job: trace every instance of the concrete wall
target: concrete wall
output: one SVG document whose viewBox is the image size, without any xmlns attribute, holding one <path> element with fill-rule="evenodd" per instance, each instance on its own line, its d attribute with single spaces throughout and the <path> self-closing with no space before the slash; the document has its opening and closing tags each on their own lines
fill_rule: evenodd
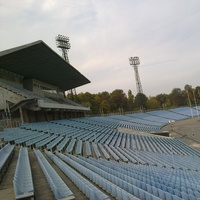
<svg viewBox="0 0 200 200">
<path fill-rule="evenodd" d="M 8 90 L 1 87 L 0 88 L 0 109 L 5 109 L 6 107 L 6 101 L 13 102 L 11 103 L 15 104 L 25 99 L 26 98 L 22 96 L 12 92 Z"/>
</svg>

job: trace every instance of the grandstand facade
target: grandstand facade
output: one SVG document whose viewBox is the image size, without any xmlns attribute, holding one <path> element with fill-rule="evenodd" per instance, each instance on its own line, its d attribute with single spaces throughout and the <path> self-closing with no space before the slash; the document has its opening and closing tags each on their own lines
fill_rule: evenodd
<svg viewBox="0 0 200 200">
<path fill-rule="evenodd" d="M 19 124 L 24 123 L 55 120 L 58 119 L 66 119 L 70 118 L 83 117 L 85 112 L 89 110 L 89 108 L 84 107 L 70 100 L 65 97 L 65 91 L 81 86 L 90 82 L 90 81 L 79 72 L 75 68 L 65 61 L 55 52 L 42 41 L 41 40 L 35 42 L 0 52 L 0 100 L 1 120 L 6 121 L 9 126 L 17 123 Z"/>
</svg>

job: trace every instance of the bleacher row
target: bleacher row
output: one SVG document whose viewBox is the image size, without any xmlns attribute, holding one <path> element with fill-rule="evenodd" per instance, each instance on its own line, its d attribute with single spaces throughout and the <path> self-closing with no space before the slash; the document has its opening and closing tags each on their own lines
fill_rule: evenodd
<svg viewBox="0 0 200 200">
<path fill-rule="evenodd" d="M 111 161 L 103 159 L 86 158 L 81 156 L 77 157 L 70 154 L 63 154 L 56 151 L 56 155 L 49 151 L 45 150 L 45 154 L 53 161 L 68 178 L 72 180 L 77 187 L 90 199 L 96 200 L 97 199 L 102 200 L 111 199 L 105 194 L 107 193 L 117 199 L 139 199 L 154 200 L 161 199 L 174 200 L 183 199 L 187 200 L 200 199 L 200 188 L 199 183 L 200 179 L 200 175 L 199 171 L 184 170 L 154 166 L 142 165 L 137 165 L 130 163 Z M 21 147 L 19 153 L 18 160 L 13 181 L 15 196 L 16 199 L 28 198 L 29 197 L 34 197 L 34 188 L 28 155 L 28 151 L 26 147 Z M 35 154 L 51 189 L 56 199 L 75 199 L 74 195 L 67 185 L 62 180 L 41 152 L 41 151 L 34 149 Z M 83 175 L 88 178 L 92 182 L 90 182 L 81 175 Z M 102 188 L 105 192 L 103 192 L 98 188 Z"/>
<path fill-rule="evenodd" d="M 12 145 L 8 144 L 6 145 L 2 148 L 0 150 L 0 184 L 5 174 L 9 164 L 12 158 L 13 154 L 14 146 Z"/>
<path fill-rule="evenodd" d="M 55 150 L 70 153 L 75 153 L 79 155 L 83 155 L 83 149 L 95 148 L 93 144 L 91 148 L 92 143 L 102 144 L 102 146 L 108 145 L 112 147 L 118 147 L 128 149 L 135 151 L 140 151 L 165 154 L 183 155 L 194 156 L 199 156 L 199 152 L 196 150 L 186 145 L 177 139 L 171 138 L 141 135 L 135 134 L 123 133 L 116 131 L 109 135 L 109 133 L 106 134 L 100 133 L 94 135 L 94 133 L 84 133 L 84 138 L 82 132 L 73 132 L 76 133 L 72 136 L 67 135 L 69 134 L 57 135 L 56 133 L 52 134 L 28 130 L 20 129 L 15 128 L 14 132 L 9 132 L 12 130 L 7 130 L 0 134 L 0 137 L 4 139 L 5 142 L 9 142 L 13 144 L 19 144 L 30 147 L 41 148 L 45 148 L 53 151 Z M 85 134 L 88 134 L 86 139 Z M 93 151 L 97 152 L 98 148 L 97 149 Z M 88 157 L 90 154 L 88 152 Z M 86 151 L 90 152 L 89 150 Z"/>
<path fill-rule="evenodd" d="M 35 193 L 31 172 L 31 168 L 28 155 L 28 149 L 34 149 L 35 154 L 50 187 L 56 199 L 74 199 L 75 195 L 70 189 L 62 180 L 45 157 L 45 153 L 75 185 L 86 195 L 88 199 L 110 199 L 109 196 L 119 199 L 165 199 L 169 200 L 186 199 L 200 199 L 200 152 L 177 139 L 136 133 L 137 128 L 141 131 L 150 132 L 168 123 L 167 117 L 157 117 L 154 110 L 152 115 L 145 113 L 135 113 L 139 117 L 134 117 L 130 115 L 102 117 L 79 118 L 67 120 L 59 120 L 48 122 L 44 122 L 25 124 L 18 128 L 6 129 L 0 133 L 0 137 L 3 142 L 0 151 L 0 181 L 3 179 L 12 157 L 15 146 L 20 146 L 20 150 L 13 180 L 13 185 L 16 199 L 30 197 L 34 197 Z M 189 117 L 189 116 L 174 112 L 172 116 L 184 116 L 184 119 Z M 124 132 L 122 128 L 130 129 L 130 133 Z M 158 111 L 157 115 L 163 111 Z M 181 120 L 180 117 L 175 120 Z"/>
</svg>

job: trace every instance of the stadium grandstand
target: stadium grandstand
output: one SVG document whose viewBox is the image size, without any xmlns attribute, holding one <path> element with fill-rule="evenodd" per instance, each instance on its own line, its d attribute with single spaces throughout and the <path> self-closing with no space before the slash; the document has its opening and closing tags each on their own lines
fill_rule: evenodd
<svg viewBox="0 0 200 200">
<path fill-rule="evenodd" d="M 84 112 L 89 110 L 89 108 L 84 107 L 66 98 L 64 92 L 71 89 L 81 86 L 90 82 L 90 81 L 68 63 L 64 61 L 61 57 L 42 41 L 41 40 L 35 42 L 0 52 L 0 94 L 1 92 L 0 103 L 1 117 L 3 121 L 9 119 L 10 126 L 17 122 L 20 124 L 22 123 L 26 123 L 42 121 L 48 121 L 58 119 L 62 119 L 80 117 L 84 116 Z"/>
<path fill-rule="evenodd" d="M 100 200 L 116 199 L 121 200 L 157 200 L 161 199 L 168 200 L 193 200 L 200 199 L 200 151 L 196 148 L 183 142 L 182 138 L 189 138 L 199 144 L 199 115 L 200 107 L 185 107 L 141 113 L 95 117 L 83 117 L 87 109 L 64 98 L 63 91 L 85 84 L 89 82 L 86 78 L 65 62 L 46 45 L 41 40 L 34 43 L 0 53 L 1 57 L 2 72 L 15 80 L 15 84 L 11 84 L 10 78 L 4 79 L 1 84 L 2 91 L 9 93 L 5 98 L 3 94 L 2 112 L 10 112 L 23 120 L 19 127 L 7 128 L 0 132 L 0 199 L 12 200 L 17 199 L 24 199 L 51 200 L 55 199 Z M 62 76 L 57 80 L 52 78 L 56 75 L 52 72 L 46 73 L 60 62 L 63 75 L 57 73 L 56 77 Z M 196 123 L 192 127 L 193 134 L 185 133 L 191 131 L 183 126 L 188 120 Z M 168 130 L 172 138 L 159 134 Z M 53 97 L 46 93 L 57 90 L 57 94 Z M 20 61 L 15 59 L 21 55 L 27 56 Z M 16 65 L 22 67 L 20 73 L 15 69 Z M 50 87 L 48 92 L 41 86 Z M 65 75 L 70 77 L 63 83 Z M 33 69 L 29 69 L 28 65 L 37 67 Z M 45 63 L 45 69 L 40 68 Z M 35 84 L 40 84 L 40 89 Z M 3 55 L 8 56 L 7 60 Z M 43 70 L 43 74 L 38 72 Z M 35 53 L 41 50 L 39 54 Z"/>
</svg>

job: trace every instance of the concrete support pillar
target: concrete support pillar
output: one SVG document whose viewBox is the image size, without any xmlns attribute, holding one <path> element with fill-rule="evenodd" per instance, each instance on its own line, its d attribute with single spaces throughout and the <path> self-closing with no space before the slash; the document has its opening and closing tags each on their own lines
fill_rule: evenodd
<svg viewBox="0 0 200 200">
<path fill-rule="evenodd" d="M 20 113 L 20 117 L 21 123 L 22 125 L 24 123 L 23 112 L 21 106 L 19 109 Z"/>
</svg>

